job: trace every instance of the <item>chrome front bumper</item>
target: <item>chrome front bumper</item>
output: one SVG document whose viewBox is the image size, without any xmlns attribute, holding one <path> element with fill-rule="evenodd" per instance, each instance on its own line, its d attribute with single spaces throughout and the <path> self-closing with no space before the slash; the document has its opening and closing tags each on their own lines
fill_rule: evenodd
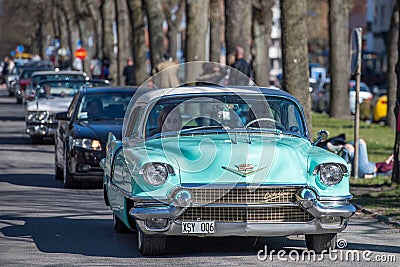
<svg viewBox="0 0 400 267">
<path fill-rule="evenodd" d="M 312 234 L 335 233 L 343 231 L 347 226 L 348 219 L 343 219 L 339 226 L 327 228 L 322 225 L 319 219 L 315 219 L 307 223 L 229 223 L 215 222 L 215 233 L 205 234 L 190 234 L 182 233 L 182 222 L 171 220 L 165 229 L 152 229 L 147 226 L 144 221 L 137 220 L 137 226 L 145 233 L 150 235 L 153 234 L 161 234 L 175 236 L 197 236 L 201 237 L 210 236 L 220 237 L 225 236 L 261 236 L 266 237 L 295 235 Z"/>
<path fill-rule="evenodd" d="M 26 129 L 26 133 L 30 135 L 31 136 L 54 136 L 57 130 L 57 129 L 54 124 L 57 124 L 55 123 L 51 123 L 47 124 L 27 124 Z"/>
<path fill-rule="evenodd" d="M 215 222 L 216 233 L 210 234 L 190 234 L 196 236 L 282 236 L 304 234 L 317 234 L 341 232 L 346 228 L 349 217 L 353 215 L 356 210 L 354 206 L 348 202 L 349 197 L 337 198 L 333 200 L 318 200 L 312 190 L 305 188 L 301 188 L 296 194 L 296 201 L 295 205 L 312 215 L 312 220 L 305 222 Z M 138 227 L 147 234 L 155 234 L 161 232 L 166 235 L 187 235 L 182 233 L 182 223 L 178 217 L 184 213 L 187 208 L 174 206 L 173 204 L 167 205 L 156 205 L 150 202 L 141 202 L 136 198 L 137 203 L 141 203 L 134 207 L 129 211 L 129 215 L 136 219 Z M 149 227 L 146 223 L 146 219 L 165 219 L 167 222 L 165 227 L 156 229 Z M 275 205 L 266 204 L 258 207 L 271 207 Z M 330 219 L 334 223 L 327 223 Z M 250 208 L 251 205 L 244 205 Z"/>
</svg>

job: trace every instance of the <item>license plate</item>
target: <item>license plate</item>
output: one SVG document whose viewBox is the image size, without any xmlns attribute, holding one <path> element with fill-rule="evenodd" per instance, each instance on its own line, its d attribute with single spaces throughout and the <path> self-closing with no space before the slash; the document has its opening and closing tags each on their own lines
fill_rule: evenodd
<svg viewBox="0 0 400 267">
<path fill-rule="evenodd" d="M 182 233 L 189 234 L 194 233 L 192 234 L 205 233 L 215 233 L 215 226 L 214 221 L 201 221 L 197 222 L 182 222 Z"/>
</svg>

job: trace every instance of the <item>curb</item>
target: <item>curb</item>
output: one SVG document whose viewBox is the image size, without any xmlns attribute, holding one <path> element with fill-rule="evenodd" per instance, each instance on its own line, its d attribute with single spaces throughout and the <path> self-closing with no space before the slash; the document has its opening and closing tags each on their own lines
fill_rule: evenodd
<svg viewBox="0 0 400 267">
<path fill-rule="evenodd" d="M 379 221 L 384 223 L 388 224 L 397 228 L 400 228 L 400 222 L 395 220 L 392 220 L 388 217 L 387 216 L 376 213 L 368 209 L 366 209 L 362 206 L 356 203 L 352 203 L 356 208 L 358 210 L 365 214 L 371 215 Z"/>
</svg>

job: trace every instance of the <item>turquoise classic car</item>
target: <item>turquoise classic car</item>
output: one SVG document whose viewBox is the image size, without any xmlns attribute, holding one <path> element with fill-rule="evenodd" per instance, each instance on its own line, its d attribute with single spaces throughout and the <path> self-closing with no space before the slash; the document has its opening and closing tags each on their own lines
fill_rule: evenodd
<svg viewBox="0 0 400 267">
<path fill-rule="evenodd" d="M 337 234 L 346 228 L 349 217 L 354 214 L 356 208 L 348 202 L 352 197 L 349 191 L 349 173 L 346 162 L 339 156 L 318 147 L 310 140 L 302 107 L 292 95 L 277 89 L 248 87 L 198 85 L 148 91 L 136 97 L 125 117 L 123 139 L 118 141 L 110 132 L 108 138 L 106 158 L 101 163 L 104 170 L 104 196 L 106 204 L 112 208 L 115 231 L 120 232 L 137 229 L 139 251 L 144 255 L 157 255 L 167 253 L 167 236 L 268 236 L 304 235 L 308 249 L 320 252 L 335 247 Z M 320 130 L 318 141 L 327 137 L 327 133 Z"/>
</svg>

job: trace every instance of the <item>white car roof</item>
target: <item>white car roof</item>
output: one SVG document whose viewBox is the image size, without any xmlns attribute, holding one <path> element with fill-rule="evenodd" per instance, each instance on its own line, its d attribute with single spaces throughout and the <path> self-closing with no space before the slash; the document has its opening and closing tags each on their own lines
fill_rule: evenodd
<svg viewBox="0 0 400 267">
<path fill-rule="evenodd" d="M 80 71 L 73 71 L 63 70 L 61 71 L 37 71 L 31 76 L 36 75 L 45 75 L 58 74 L 65 75 L 76 74 L 80 74 L 84 76 L 88 75 L 84 72 Z"/>
<path fill-rule="evenodd" d="M 255 86 L 230 87 L 221 87 L 215 86 L 217 87 L 205 86 L 194 86 L 192 87 L 182 87 L 159 89 L 146 89 L 136 102 L 144 103 L 148 103 L 152 100 L 167 96 L 193 94 L 200 94 L 219 93 L 223 94 L 224 93 L 247 94 L 260 94 L 260 88 Z M 277 91 L 274 93 L 282 92 L 280 93 L 287 94 L 278 88 L 270 88 L 266 90 Z"/>
</svg>

